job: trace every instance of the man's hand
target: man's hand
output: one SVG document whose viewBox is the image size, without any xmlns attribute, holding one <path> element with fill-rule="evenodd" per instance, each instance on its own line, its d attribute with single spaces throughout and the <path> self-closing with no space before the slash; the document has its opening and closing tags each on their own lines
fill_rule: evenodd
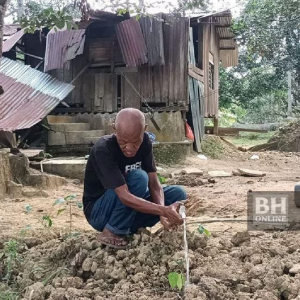
<svg viewBox="0 0 300 300">
<path fill-rule="evenodd" d="M 160 223 L 163 225 L 164 229 L 164 230 L 169 231 L 171 229 L 172 229 L 173 226 L 171 225 L 167 218 L 163 217 L 160 217 Z"/>
<path fill-rule="evenodd" d="M 183 224 L 183 220 L 177 211 L 177 207 L 181 204 L 177 202 L 169 206 L 165 206 L 164 209 L 164 215 L 160 218 L 162 218 L 166 219 L 168 223 L 172 226 L 182 225 Z"/>
</svg>

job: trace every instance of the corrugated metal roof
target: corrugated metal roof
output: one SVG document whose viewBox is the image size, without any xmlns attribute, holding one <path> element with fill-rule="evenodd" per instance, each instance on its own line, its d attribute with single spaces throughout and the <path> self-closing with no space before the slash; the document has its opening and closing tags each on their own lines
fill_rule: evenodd
<svg viewBox="0 0 300 300">
<path fill-rule="evenodd" d="M 19 31 L 18 31 L 8 38 L 3 44 L 2 53 L 7 52 L 21 39 L 24 34 L 24 30 L 22 29 Z"/>
<path fill-rule="evenodd" d="M 147 50 L 145 41 L 142 32 L 139 22 L 134 18 L 130 19 L 122 22 L 116 25 L 116 32 L 119 43 L 124 60 L 128 67 L 134 67 L 139 66 L 148 62 L 147 55 Z"/>
<path fill-rule="evenodd" d="M 9 25 L 4 25 L 3 28 L 3 35 L 6 36 L 10 36 L 14 34 L 20 29 L 21 29 L 21 26 L 20 25 L 16 25 L 13 24 Z"/>
<path fill-rule="evenodd" d="M 74 86 L 57 80 L 49 75 L 36 70 L 27 65 L 2 57 L 0 68 L 0 81 L 5 93 L 0 96 L 0 130 L 11 131 L 29 128 L 40 121 L 49 113 L 73 90 Z"/>
<path fill-rule="evenodd" d="M 70 60 L 74 59 L 78 55 L 83 54 L 85 39 L 85 29 L 81 29 L 79 30 L 72 30 L 60 31 L 56 33 L 52 33 L 47 35 L 46 49 L 45 56 L 44 71 L 46 72 L 55 69 L 62 69 L 66 63 Z"/>
</svg>

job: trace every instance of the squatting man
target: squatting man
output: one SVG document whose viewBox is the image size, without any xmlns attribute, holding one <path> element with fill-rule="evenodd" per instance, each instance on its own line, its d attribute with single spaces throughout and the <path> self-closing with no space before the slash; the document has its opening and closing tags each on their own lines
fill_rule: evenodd
<svg viewBox="0 0 300 300">
<path fill-rule="evenodd" d="M 152 148 L 152 144 L 146 130 L 145 116 L 141 111 L 131 108 L 120 110 L 113 125 L 114 134 L 101 137 L 93 147 L 87 163 L 84 184 L 84 192 L 83 197 L 84 213 L 90 225 L 99 232 L 98 239 L 103 244 L 115 248 L 121 249 L 127 247 L 126 235 L 133 234 L 140 228 L 151 227 L 160 221 L 166 230 L 178 225 L 181 225 L 183 221 L 178 212 L 179 201 L 186 200 L 186 193 L 181 186 L 169 186 L 162 188 L 158 178 Z"/>
</svg>

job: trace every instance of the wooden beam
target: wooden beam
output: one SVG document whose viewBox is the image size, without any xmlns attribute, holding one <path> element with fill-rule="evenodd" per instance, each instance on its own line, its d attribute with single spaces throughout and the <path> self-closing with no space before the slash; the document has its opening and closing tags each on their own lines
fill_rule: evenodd
<svg viewBox="0 0 300 300">
<path fill-rule="evenodd" d="M 201 76 L 204 76 L 204 71 L 191 64 L 189 64 L 189 69 L 196 73 L 197 74 Z"/>
<path fill-rule="evenodd" d="M 204 82 L 204 78 L 196 73 L 191 69 L 189 69 L 188 74 L 195 79 L 201 82 Z"/>
<path fill-rule="evenodd" d="M 232 48 L 219 48 L 219 50 L 236 50 L 236 48 L 234 47 L 230 47 Z"/>
<path fill-rule="evenodd" d="M 221 37 L 218 39 L 223 40 L 235 40 L 235 37 Z"/>
<path fill-rule="evenodd" d="M 230 25 L 215 25 L 216 28 L 229 28 L 232 26 Z"/>
<path fill-rule="evenodd" d="M 125 73 L 136 73 L 138 72 L 138 68 L 136 67 L 130 67 L 132 68 L 126 67 L 118 67 L 114 69 L 114 72 L 118 74 Z"/>
<path fill-rule="evenodd" d="M 219 135 L 218 119 L 217 117 L 216 117 L 214 117 L 214 125 L 213 134 L 215 135 Z"/>
<path fill-rule="evenodd" d="M 269 132 L 267 130 L 253 129 L 236 128 L 232 128 L 218 127 L 218 134 L 222 136 L 223 135 L 236 135 L 240 132 L 248 132 L 261 133 L 265 133 Z M 212 126 L 205 126 L 205 132 L 207 133 L 214 133 L 215 128 Z"/>
</svg>

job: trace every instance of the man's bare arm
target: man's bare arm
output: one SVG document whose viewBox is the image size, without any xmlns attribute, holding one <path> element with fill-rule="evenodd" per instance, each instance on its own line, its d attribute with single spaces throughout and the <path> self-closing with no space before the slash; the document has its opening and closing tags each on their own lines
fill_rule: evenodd
<svg viewBox="0 0 300 300">
<path fill-rule="evenodd" d="M 163 188 L 162 187 L 160 183 L 156 172 L 150 172 L 152 173 L 148 173 L 149 179 L 149 189 L 151 198 L 154 203 L 164 206 L 165 205 Z"/>
<path fill-rule="evenodd" d="M 115 191 L 118 197 L 123 204 L 139 212 L 151 214 L 158 215 L 162 217 L 166 217 L 172 224 L 178 224 L 178 225 L 182 224 L 182 219 L 176 211 L 178 204 L 176 203 L 168 207 L 151 202 L 135 196 L 131 194 L 126 184 L 125 184 L 115 189 Z"/>
</svg>

